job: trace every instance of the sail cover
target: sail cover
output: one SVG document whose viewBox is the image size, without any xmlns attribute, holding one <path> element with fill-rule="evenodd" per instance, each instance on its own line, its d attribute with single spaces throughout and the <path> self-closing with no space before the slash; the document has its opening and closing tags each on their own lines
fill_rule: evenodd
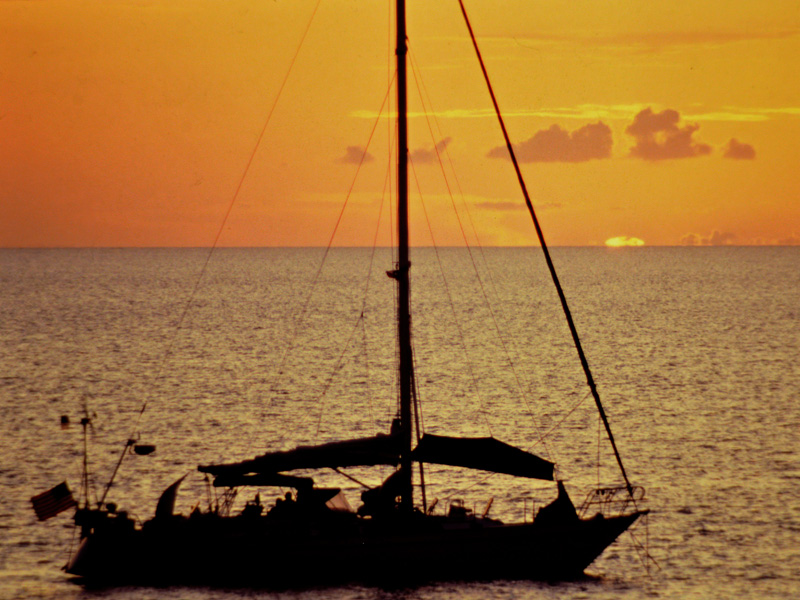
<svg viewBox="0 0 800 600">
<path fill-rule="evenodd" d="M 400 440 L 398 436 L 388 435 L 378 435 L 373 437 L 347 440 L 311 446 L 300 446 L 292 450 L 271 452 L 253 459 L 236 463 L 203 466 L 197 467 L 200 471 L 222 477 L 218 485 L 248 485 L 251 480 L 243 476 L 250 473 L 271 474 L 299 469 L 340 468 L 344 467 L 386 465 L 397 466 L 400 456 Z M 471 438 L 440 436 L 425 433 L 411 455 L 414 461 L 477 469 L 523 477 L 547 480 L 553 480 L 553 463 L 491 437 Z"/>
<path fill-rule="evenodd" d="M 348 440 L 310 446 L 300 446 L 292 450 L 284 451 L 270 452 L 250 460 L 228 464 L 202 466 L 198 467 L 199 471 L 217 475 L 227 475 L 253 473 L 274 473 L 299 469 L 337 468 L 343 467 L 385 465 L 395 466 L 399 463 L 400 447 L 398 436 L 384 435 Z"/>
<path fill-rule="evenodd" d="M 523 477 L 547 480 L 553 480 L 554 463 L 490 437 L 470 438 L 440 436 L 425 433 L 411 456 L 416 461 L 477 469 Z"/>
</svg>

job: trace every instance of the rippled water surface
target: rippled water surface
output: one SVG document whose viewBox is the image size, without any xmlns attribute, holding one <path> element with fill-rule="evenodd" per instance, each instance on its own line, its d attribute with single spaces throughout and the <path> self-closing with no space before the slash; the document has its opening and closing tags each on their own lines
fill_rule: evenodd
<svg viewBox="0 0 800 600">
<path fill-rule="evenodd" d="M 158 446 L 152 457 L 126 456 L 108 498 L 141 519 L 150 518 L 161 490 L 188 472 L 177 509 L 185 513 L 207 498 L 205 485 L 194 469 L 198 464 L 241 459 L 263 451 L 386 431 L 396 406 L 392 281 L 384 273 L 392 267 L 389 251 L 333 249 L 320 271 L 323 249 L 217 250 L 201 278 L 207 250 L 1 250 L 0 260 L 0 598 L 330 598 L 335 599 L 788 598 L 800 591 L 800 248 L 633 248 L 629 249 L 556 249 L 553 255 L 632 482 L 646 487 L 651 516 L 589 567 L 587 580 L 557 584 L 510 582 L 435 585 L 402 591 L 352 587 L 287 593 L 177 588 L 83 590 L 60 571 L 75 541 L 68 513 L 38 524 L 28 498 L 66 479 L 76 494 L 80 488 L 83 437 L 79 421 L 85 410 L 92 418 L 88 449 L 93 493 L 101 495 L 128 436 Z M 541 259 L 536 249 L 489 249 L 472 257 L 463 250 L 419 250 L 412 254 L 415 358 L 427 432 L 494 436 L 554 460 L 577 503 L 593 485 L 621 481 Z M 460 497 L 479 510 L 493 497 L 492 515 L 507 520 L 528 519 L 534 506 L 555 496 L 552 485 L 440 468 L 428 473 L 430 498 Z M 327 472 L 317 482 L 342 487 L 355 507 L 359 502 L 355 483 Z M 386 473 L 354 470 L 352 474 L 374 485 Z M 642 557 L 645 543 L 653 560 Z"/>
</svg>

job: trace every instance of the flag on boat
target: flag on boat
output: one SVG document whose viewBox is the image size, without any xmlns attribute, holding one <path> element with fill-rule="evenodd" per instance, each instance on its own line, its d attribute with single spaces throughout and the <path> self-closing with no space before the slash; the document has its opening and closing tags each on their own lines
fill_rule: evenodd
<svg viewBox="0 0 800 600">
<path fill-rule="evenodd" d="M 68 487 L 66 482 L 62 482 L 51 489 L 31 498 L 34 510 L 36 513 L 38 520 L 43 521 L 55 516 L 60 513 L 78 505 Z"/>
</svg>

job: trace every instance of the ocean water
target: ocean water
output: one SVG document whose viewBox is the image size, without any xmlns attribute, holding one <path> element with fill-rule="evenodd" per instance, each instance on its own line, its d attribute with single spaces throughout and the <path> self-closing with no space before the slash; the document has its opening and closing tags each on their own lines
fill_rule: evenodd
<svg viewBox="0 0 800 600">
<path fill-rule="evenodd" d="M 348 599 L 795 598 L 800 585 L 800 248 L 695 248 L 554 249 L 554 258 L 631 481 L 646 488 L 651 515 L 589 567 L 587 579 L 563 584 L 520 581 L 433 585 L 401 591 L 356 586 L 289 592 L 179 588 L 83 589 L 60 571 L 76 541 L 68 512 L 39 524 L 28 499 L 64 480 L 79 494 L 83 456 L 82 415 L 89 414 L 90 498 L 100 496 L 129 436 L 158 447 L 151 457 L 126 456 L 107 498 L 143 521 L 151 516 L 161 490 L 188 472 L 177 507 L 184 514 L 208 498 L 196 465 L 251 457 L 263 451 L 386 431 L 396 407 L 395 363 L 391 257 L 388 250 L 334 249 L 325 257 L 322 249 L 221 249 L 209 256 L 208 250 L 0 250 L 0 598 L 218 599 L 249 598 Z M 538 249 L 488 249 L 471 255 L 462 249 L 421 249 L 412 251 L 415 358 L 426 432 L 494 436 L 554 460 L 576 504 L 595 485 L 621 482 Z M 556 495 L 552 485 L 438 468 L 426 473 L 429 500 L 461 498 L 479 510 L 493 497 L 492 516 L 509 520 L 529 519 L 532 509 Z M 354 507 L 359 503 L 356 485 L 334 473 L 323 473 L 317 482 L 342 487 Z M 364 470 L 352 474 L 372 484 L 387 473 Z"/>
</svg>

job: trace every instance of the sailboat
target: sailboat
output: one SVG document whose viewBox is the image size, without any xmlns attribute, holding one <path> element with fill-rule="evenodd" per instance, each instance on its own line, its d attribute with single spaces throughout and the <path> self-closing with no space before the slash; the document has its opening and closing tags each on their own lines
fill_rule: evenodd
<svg viewBox="0 0 800 600">
<path fill-rule="evenodd" d="M 450 580 L 539 579 L 549 580 L 578 577 L 614 541 L 648 511 L 641 506 L 644 491 L 629 482 L 563 294 L 501 118 L 502 129 L 588 382 L 620 468 L 625 484 L 593 491 L 584 506 L 576 508 L 563 483 L 555 477 L 554 463 L 491 437 L 454 437 L 425 433 L 418 428 L 410 304 L 411 263 L 409 259 L 407 92 L 407 38 L 404 0 L 396 0 L 398 202 L 397 207 L 397 260 L 388 274 L 396 284 L 399 408 L 389 430 L 382 434 L 269 452 L 244 461 L 198 466 L 223 492 L 223 502 L 205 511 L 198 508 L 187 517 L 173 512 L 180 478 L 161 495 L 152 518 L 140 525 L 104 498 L 94 507 L 86 503 L 77 509 L 75 518 L 82 540 L 64 569 L 87 582 L 225 585 L 298 586 L 352 582 L 408 585 L 416 582 Z M 524 522 L 507 523 L 453 501 L 446 512 L 437 512 L 418 498 L 425 485 L 415 477 L 428 463 L 554 482 L 557 497 Z M 358 510 L 350 510 L 337 488 L 318 487 L 308 471 L 385 466 L 395 469 L 378 487 L 364 489 Z M 234 514 L 231 508 L 237 490 L 276 488 L 293 489 L 271 507 L 262 506 L 259 495 Z"/>
</svg>

